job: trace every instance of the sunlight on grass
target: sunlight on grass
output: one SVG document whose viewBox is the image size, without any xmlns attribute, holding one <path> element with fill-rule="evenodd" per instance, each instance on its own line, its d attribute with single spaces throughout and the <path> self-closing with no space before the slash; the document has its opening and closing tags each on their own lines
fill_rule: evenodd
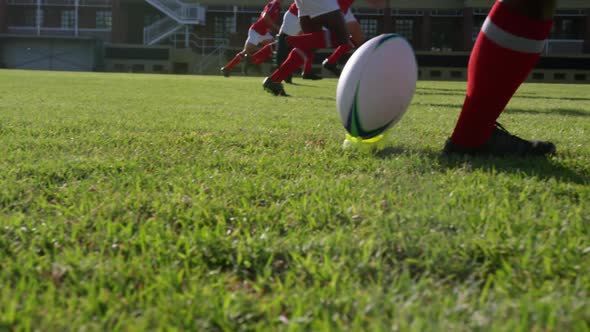
<svg viewBox="0 0 590 332">
<path fill-rule="evenodd" d="M 274 98 L 263 91 L 258 78 L 0 71 L 0 285 L 0 329 L 81 330 L 328 330 L 517 330 L 582 331 L 590 329 L 590 101 L 587 85 L 524 85 L 500 120 L 510 130 L 524 137 L 553 140 L 559 153 L 550 159 L 446 158 L 439 153 L 456 120 L 464 97 L 465 83 L 420 82 L 410 111 L 388 134 L 385 149 L 375 154 L 341 150 L 344 134 L 334 103 L 336 80 L 326 80 L 286 87 L 292 98 Z"/>
</svg>

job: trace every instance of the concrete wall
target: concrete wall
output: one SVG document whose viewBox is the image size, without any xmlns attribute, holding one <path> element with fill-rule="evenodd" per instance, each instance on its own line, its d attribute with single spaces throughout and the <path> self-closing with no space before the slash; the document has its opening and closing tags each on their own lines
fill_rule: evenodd
<svg viewBox="0 0 590 332">
<path fill-rule="evenodd" d="M 6 38 L 0 40 L 1 48 L 0 61 L 8 68 L 46 70 L 83 71 L 91 71 L 95 70 L 96 62 L 96 45 L 94 41 L 90 40 L 64 39 L 32 38 Z"/>
</svg>

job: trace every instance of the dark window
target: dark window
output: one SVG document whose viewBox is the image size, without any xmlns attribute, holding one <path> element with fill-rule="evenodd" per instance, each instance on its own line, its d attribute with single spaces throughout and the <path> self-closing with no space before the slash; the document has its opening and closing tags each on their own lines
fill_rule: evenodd
<svg viewBox="0 0 590 332">
<path fill-rule="evenodd" d="M 438 51 L 451 51 L 458 48 L 459 44 L 459 38 L 461 34 L 457 32 L 458 21 L 453 18 L 446 18 L 433 18 L 432 23 L 431 35 L 432 39 L 432 46 L 433 50 Z"/>
<path fill-rule="evenodd" d="M 114 64 L 114 71 L 119 72 L 126 72 L 127 70 L 127 66 L 123 64 Z"/>
<path fill-rule="evenodd" d="M 24 13 L 22 22 L 24 26 L 28 27 L 32 27 L 37 26 L 37 9 L 27 9 Z M 40 10 L 39 13 L 39 18 L 40 22 L 39 22 L 42 27 L 43 24 L 43 19 L 44 15 L 42 10 Z"/>
<path fill-rule="evenodd" d="M 395 20 L 396 26 L 396 32 L 403 37 L 411 42 L 414 38 L 414 20 L 410 19 L 397 19 Z"/>
<path fill-rule="evenodd" d="M 62 10 L 61 13 L 61 28 L 64 29 L 73 29 L 75 25 L 75 14 L 74 10 Z"/>
<path fill-rule="evenodd" d="M 433 78 L 438 78 L 442 77 L 442 72 L 438 70 L 431 70 L 430 72 L 430 76 Z"/>
<path fill-rule="evenodd" d="M 132 71 L 135 73 L 141 73 L 145 71 L 145 65 L 143 64 L 134 64 L 132 67 Z"/>
<path fill-rule="evenodd" d="M 228 35 L 235 31 L 235 22 L 232 16 L 214 16 L 214 38 L 228 38 Z"/>
<path fill-rule="evenodd" d="M 112 12 L 108 10 L 101 10 L 96 12 L 96 28 L 101 29 L 111 29 L 112 27 Z"/>
<path fill-rule="evenodd" d="M 484 16 L 475 16 L 474 19 L 474 24 L 472 32 L 472 39 L 475 40 L 476 40 L 478 36 L 485 21 L 486 17 Z"/>
<path fill-rule="evenodd" d="M 463 78 L 463 73 L 460 71 L 451 71 L 451 77 L 457 79 Z"/>
<path fill-rule="evenodd" d="M 575 22 L 573 19 L 563 19 L 561 22 L 561 39 L 577 39 L 577 34 Z"/>
<path fill-rule="evenodd" d="M 361 24 L 362 31 L 366 34 L 367 38 L 371 38 L 377 35 L 378 33 L 378 23 L 377 19 L 365 18 L 359 20 L 360 26 Z"/>
</svg>

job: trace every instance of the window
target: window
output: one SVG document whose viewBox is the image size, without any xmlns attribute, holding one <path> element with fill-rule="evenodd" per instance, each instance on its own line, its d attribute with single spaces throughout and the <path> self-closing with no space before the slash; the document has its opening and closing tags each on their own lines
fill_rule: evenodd
<svg viewBox="0 0 590 332">
<path fill-rule="evenodd" d="M 474 23 L 472 33 L 472 40 L 476 40 L 479 34 L 484 23 L 486 18 L 481 16 L 475 16 L 474 19 Z"/>
<path fill-rule="evenodd" d="M 35 9 L 29 9 L 24 12 L 23 23 L 23 25 L 29 27 L 33 27 L 37 25 L 37 10 Z"/>
<path fill-rule="evenodd" d="M 228 35 L 236 31 L 235 22 L 232 16 L 215 16 L 214 21 L 214 38 L 228 38 Z"/>
<path fill-rule="evenodd" d="M 377 19 L 372 19 L 367 18 L 363 19 L 360 19 L 359 22 L 364 33 L 366 34 L 367 38 L 371 38 L 377 35 L 378 33 L 378 23 Z"/>
<path fill-rule="evenodd" d="M 431 25 L 432 27 L 431 31 L 432 49 L 434 51 L 441 51 L 446 52 L 455 49 L 459 48 L 460 42 L 459 44 L 461 33 L 457 33 L 457 26 L 459 25 L 456 19 L 450 18 L 440 18 L 436 17 L 438 18 L 433 18 Z"/>
<path fill-rule="evenodd" d="M 74 10 L 62 10 L 61 13 L 61 28 L 64 29 L 73 29 L 75 25 L 75 14 Z"/>
<path fill-rule="evenodd" d="M 414 21 L 411 19 L 396 19 L 395 22 L 396 26 L 396 30 L 395 31 L 409 41 L 412 41 L 414 36 Z"/>
<path fill-rule="evenodd" d="M 575 27 L 575 23 L 573 19 L 563 19 L 561 22 L 561 39 L 575 39 L 578 37 L 576 31 Z"/>
<path fill-rule="evenodd" d="M 43 10 L 32 9 L 28 9 L 24 11 L 23 16 L 19 19 L 18 17 L 16 21 L 20 25 L 27 27 L 36 27 L 38 23 L 40 24 L 38 25 L 43 26 L 44 20 L 44 14 Z M 38 18 L 39 22 L 36 22 Z M 37 13 L 39 14 L 37 17 Z"/>
<path fill-rule="evenodd" d="M 101 10 L 96 12 L 96 28 L 101 29 L 111 29 L 112 25 L 112 12 L 107 10 Z"/>
</svg>

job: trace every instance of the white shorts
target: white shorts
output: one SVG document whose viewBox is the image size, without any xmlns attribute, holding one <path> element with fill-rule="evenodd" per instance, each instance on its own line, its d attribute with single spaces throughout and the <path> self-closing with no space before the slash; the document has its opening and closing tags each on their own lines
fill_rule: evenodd
<svg viewBox="0 0 590 332">
<path fill-rule="evenodd" d="M 284 14 L 283 21 L 282 26 L 281 26 L 279 34 L 285 34 L 289 36 L 291 36 L 298 35 L 301 31 L 301 26 L 299 22 L 299 17 L 288 11 Z"/>
<path fill-rule="evenodd" d="M 357 20 L 353 14 L 352 13 L 350 9 L 349 9 L 344 16 L 344 18 L 346 23 L 357 22 Z"/>
<path fill-rule="evenodd" d="M 299 9 L 299 17 L 308 16 L 312 18 L 331 12 L 340 10 L 337 0 L 294 0 Z"/>
<path fill-rule="evenodd" d="M 250 44 L 255 45 L 257 46 L 265 41 L 269 41 L 274 39 L 272 35 L 269 32 L 265 35 L 261 35 L 253 29 L 249 29 L 248 36 L 247 41 L 246 39 L 246 44 Z"/>
</svg>

